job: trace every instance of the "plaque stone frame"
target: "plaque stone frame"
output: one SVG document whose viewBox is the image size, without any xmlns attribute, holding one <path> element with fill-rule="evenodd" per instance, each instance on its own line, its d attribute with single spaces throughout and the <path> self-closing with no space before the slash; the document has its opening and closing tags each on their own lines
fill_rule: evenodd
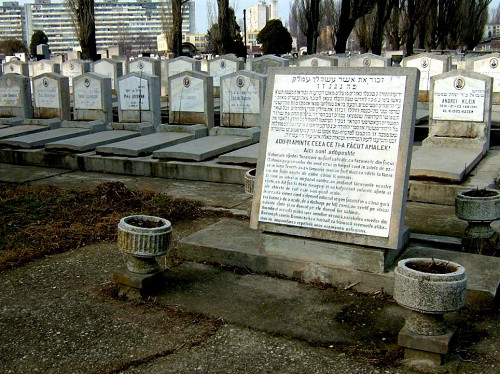
<svg viewBox="0 0 500 374">
<path fill-rule="evenodd" d="M 256 178 L 256 185 L 251 214 L 250 227 L 254 229 L 259 229 L 265 233 L 284 234 L 295 238 L 304 243 L 304 238 L 312 240 L 322 246 L 331 244 L 330 249 L 345 246 L 364 248 L 373 251 L 381 248 L 383 253 L 392 250 L 390 255 L 383 254 L 382 269 L 386 269 L 385 257 L 396 258 L 397 254 L 405 247 L 409 238 L 409 230 L 404 224 L 405 212 L 413 138 L 414 122 L 417 104 L 419 73 L 416 69 L 403 68 L 399 69 L 385 68 L 338 68 L 332 71 L 319 68 L 304 68 L 271 69 L 268 76 L 266 92 L 266 103 L 264 111 Z M 392 204 L 389 212 L 390 217 L 387 227 L 388 232 L 387 236 L 359 234 L 357 233 L 269 222 L 265 222 L 260 219 L 265 169 L 268 155 L 268 138 L 270 134 L 270 124 L 275 96 L 275 83 L 280 81 L 282 76 L 295 76 L 299 79 L 329 79 L 333 78 L 350 82 L 359 79 L 378 77 L 389 80 L 393 77 L 399 81 L 405 81 L 404 88 L 399 89 L 399 96 L 403 98 L 400 116 L 399 141 L 393 151 L 397 153 L 394 169 Z M 280 234 L 280 238 L 287 238 Z M 288 77 L 285 81 L 293 78 Z"/>
</svg>

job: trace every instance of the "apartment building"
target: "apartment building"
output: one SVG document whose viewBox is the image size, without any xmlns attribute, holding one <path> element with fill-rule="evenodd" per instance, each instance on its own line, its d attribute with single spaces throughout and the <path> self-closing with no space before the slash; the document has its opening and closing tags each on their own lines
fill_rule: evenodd
<svg viewBox="0 0 500 374">
<path fill-rule="evenodd" d="M 21 40 L 26 40 L 26 31 L 24 25 L 24 8 L 21 4 L 20 6 L 18 1 L 11 1 L 7 2 L 3 2 L 0 8 L 0 40 L 14 39 Z"/>
</svg>

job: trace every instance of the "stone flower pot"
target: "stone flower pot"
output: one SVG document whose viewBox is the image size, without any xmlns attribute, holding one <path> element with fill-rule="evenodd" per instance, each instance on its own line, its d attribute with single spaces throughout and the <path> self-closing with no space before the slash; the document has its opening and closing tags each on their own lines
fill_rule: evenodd
<svg viewBox="0 0 500 374">
<path fill-rule="evenodd" d="M 442 335 L 447 330 L 442 317 L 442 313 L 457 311 L 464 305 L 465 301 L 467 278 L 465 268 L 459 264 L 444 260 L 424 258 L 410 258 L 399 261 L 395 270 L 394 297 L 397 303 L 411 310 L 417 312 L 407 319 L 405 327 L 416 334 L 425 335 Z"/>
<path fill-rule="evenodd" d="M 256 168 L 248 170 L 245 174 L 244 178 L 245 184 L 245 192 L 248 194 L 253 195 L 254 193 L 254 189 L 256 174 Z"/>
<path fill-rule="evenodd" d="M 464 250 L 468 252 L 490 255 L 494 255 L 498 252 L 495 247 L 497 246 L 498 236 L 491 227 L 491 222 L 500 219 L 500 191 L 492 189 L 477 189 L 473 190 L 463 191 L 457 194 L 455 201 L 455 210 L 457 217 L 468 222 L 468 225 L 465 231 L 462 243 Z"/>
<path fill-rule="evenodd" d="M 122 218 L 118 225 L 118 247 L 123 253 L 128 254 L 127 268 L 131 273 L 148 274 L 157 272 L 161 269 L 155 258 L 166 254 L 170 249 L 172 228 L 171 223 L 167 220 L 159 217 L 142 215 L 135 215 Z"/>
</svg>

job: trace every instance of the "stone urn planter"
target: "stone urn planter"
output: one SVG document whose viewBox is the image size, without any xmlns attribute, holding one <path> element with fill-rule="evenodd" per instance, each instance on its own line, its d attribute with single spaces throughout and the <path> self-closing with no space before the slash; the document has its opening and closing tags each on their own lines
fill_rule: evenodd
<svg viewBox="0 0 500 374">
<path fill-rule="evenodd" d="M 454 334 L 455 330 L 447 327 L 442 314 L 459 310 L 465 304 L 467 277 L 465 268 L 459 264 L 449 261 L 425 258 L 410 258 L 399 261 L 395 271 L 394 298 L 398 304 L 413 311 L 406 319 L 405 327 L 401 330 L 398 340 L 399 345 L 405 347 L 405 357 L 409 358 L 416 352 L 420 352 L 416 356 L 421 357 L 423 352 L 441 365 L 448 352 L 448 348 Z"/>
<path fill-rule="evenodd" d="M 121 251 L 129 256 L 126 265 L 128 270 L 133 273 L 140 274 L 151 274 L 160 271 L 160 267 L 156 260 L 156 257 L 164 255 L 170 250 L 172 228 L 171 223 L 167 220 L 159 217 L 142 215 L 134 215 L 122 218 L 118 225 L 118 246 Z"/>
<path fill-rule="evenodd" d="M 492 189 L 477 189 L 459 192 L 455 200 L 455 211 L 458 218 L 467 221 L 468 225 L 466 229 L 462 241 L 462 245 L 465 252 L 475 253 L 489 255 L 498 255 L 499 251 L 497 250 L 498 240 L 498 235 L 491 227 L 491 223 L 496 220 L 500 219 L 500 191 Z"/>
<path fill-rule="evenodd" d="M 256 174 L 256 168 L 248 170 L 245 174 L 244 178 L 245 184 L 245 192 L 248 194 L 253 195 L 254 193 L 254 189 Z"/>
</svg>

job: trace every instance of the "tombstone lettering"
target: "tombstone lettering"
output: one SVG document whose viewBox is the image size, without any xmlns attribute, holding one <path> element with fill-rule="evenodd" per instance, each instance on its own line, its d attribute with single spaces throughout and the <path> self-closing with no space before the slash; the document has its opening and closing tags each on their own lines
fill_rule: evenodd
<svg viewBox="0 0 500 374">
<path fill-rule="evenodd" d="M 78 76 L 90 71 L 90 62 L 81 60 L 68 60 L 62 64 L 62 75 L 63 75 L 69 78 L 69 83 L 70 87 L 73 87 L 73 79 Z"/>
<path fill-rule="evenodd" d="M 210 129 L 214 124 L 213 101 L 213 78 L 207 74 L 202 72 L 186 71 L 175 75 L 169 78 L 169 122 L 172 124 L 204 124 Z"/>
<path fill-rule="evenodd" d="M 221 109 L 220 113 L 221 117 L 220 125 L 230 127 L 254 127 L 262 125 L 262 118 L 266 81 L 266 76 L 258 73 L 247 71 L 239 71 L 222 77 L 221 82 Z"/>
<path fill-rule="evenodd" d="M 33 78 L 33 84 L 34 90 L 33 94 L 34 98 L 34 115 L 36 118 L 45 119 L 58 118 L 62 120 L 70 120 L 70 106 L 69 83 L 69 78 L 57 73 L 45 73 Z"/>
<path fill-rule="evenodd" d="M 145 122 L 149 122 L 156 126 L 161 124 L 160 80 L 160 77 L 144 73 L 132 72 L 120 78 L 118 83 L 119 117 L 119 122 L 131 122 L 136 123 Z"/>
<path fill-rule="evenodd" d="M 0 117 L 10 117 L 33 118 L 33 110 L 31 96 L 31 87 L 29 78 L 25 76 L 14 74 L 7 74 L 0 76 Z"/>
<path fill-rule="evenodd" d="M 415 111 L 418 73 L 415 69 L 340 68 L 327 72 L 320 68 L 292 68 L 272 71 L 267 84 L 265 116 L 257 174 L 257 186 L 252 209 L 251 226 L 267 232 L 396 250 L 400 250 L 407 244 L 408 232 L 404 225 L 404 216 Z M 394 254 L 382 251 L 385 261 Z"/>
<path fill-rule="evenodd" d="M 240 70 L 244 70 L 244 62 L 240 59 L 232 55 L 224 55 L 208 61 L 208 71 L 209 75 L 213 77 L 213 82 L 214 88 L 220 87 L 220 81 L 222 77 Z M 218 91 L 216 95 L 218 97 Z"/>
<path fill-rule="evenodd" d="M 87 120 L 101 120 L 106 124 L 112 122 L 112 109 L 111 78 L 105 77 L 99 74 L 90 72 L 79 76 L 74 79 L 74 108 L 73 113 L 74 119 L 78 121 Z"/>
</svg>

